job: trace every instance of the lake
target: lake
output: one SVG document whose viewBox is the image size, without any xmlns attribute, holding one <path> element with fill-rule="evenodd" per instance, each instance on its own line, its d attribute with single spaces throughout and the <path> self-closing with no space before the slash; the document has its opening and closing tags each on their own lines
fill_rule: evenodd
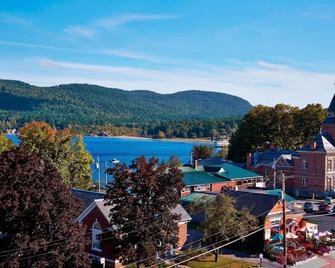
<svg viewBox="0 0 335 268">
<path fill-rule="evenodd" d="M 107 167 L 111 167 L 115 164 L 111 164 L 111 160 L 115 158 L 122 163 L 130 164 L 132 160 L 139 156 L 144 155 L 147 159 L 153 156 L 157 158 L 161 161 L 167 161 L 171 155 L 175 155 L 184 163 L 188 163 L 190 159 L 190 154 L 193 146 L 202 144 L 198 142 L 189 142 L 173 141 L 142 139 L 122 138 L 100 137 L 95 137 L 85 136 L 84 141 L 86 148 L 92 155 L 96 162 L 99 157 L 100 167 L 98 170 L 95 164 L 92 165 L 93 175 L 93 180 L 96 182 L 100 172 L 100 181 L 103 183 L 107 178 L 107 182 L 111 180 L 110 176 L 106 177 L 104 170 Z M 19 141 L 16 135 L 7 135 L 7 137 L 13 140 L 17 144 Z"/>
</svg>

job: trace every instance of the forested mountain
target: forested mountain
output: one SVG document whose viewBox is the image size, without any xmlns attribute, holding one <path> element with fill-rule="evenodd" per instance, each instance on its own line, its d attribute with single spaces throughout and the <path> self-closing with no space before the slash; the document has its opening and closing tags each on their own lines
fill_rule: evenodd
<svg viewBox="0 0 335 268">
<path fill-rule="evenodd" d="M 172 94 L 160 94 L 150 91 L 139 90 L 135 91 L 129 91 L 86 84 L 71 84 L 48 87 L 39 87 L 18 81 L 8 80 L 0 80 L 0 127 L 20 127 L 26 122 L 37 120 L 45 121 L 58 127 L 64 127 L 70 125 L 102 125 L 110 123 L 118 125 L 143 124 L 148 122 L 159 121 L 203 120 L 212 119 L 222 119 L 228 117 L 238 117 L 245 114 L 252 108 L 251 104 L 242 98 L 222 93 L 194 90 L 179 92 Z"/>
</svg>

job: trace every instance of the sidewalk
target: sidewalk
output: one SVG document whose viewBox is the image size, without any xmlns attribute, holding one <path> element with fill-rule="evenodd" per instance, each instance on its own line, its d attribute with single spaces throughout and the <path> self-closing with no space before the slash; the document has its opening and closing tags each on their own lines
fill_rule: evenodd
<svg viewBox="0 0 335 268">
<path fill-rule="evenodd" d="M 224 248 L 223 247 L 220 251 L 220 254 L 224 255 L 225 257 L 233 259 L 247 262 L 255 264 L 256 265 L 254 266 L 259 265 L 259 259 L 258 255 L 252 255 L 247 253 L 235 251 L 230 249 Z M 262 267 L 267 268 L 283 268 L 281 267 L 283 266 L 278 263 L 265 258 L 263 258 L 262 263 Z"/>
</svg>

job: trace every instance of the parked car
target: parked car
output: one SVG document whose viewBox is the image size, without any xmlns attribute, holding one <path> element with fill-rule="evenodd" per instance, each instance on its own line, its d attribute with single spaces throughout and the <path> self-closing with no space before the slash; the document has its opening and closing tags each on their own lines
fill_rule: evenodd
<svg viewBox="0 0 335 268">
<path fill-rule="evenodd" d="M 324 201 L 324 203 L 328 205 L 332 205 L 333 201 L 332 197 L 326 197 Z"/>
<path fill-rule="evenodd" d="M 327 212 L 327 213 L 332 214 L 334 214 L 335 212 L 335 205 L 330 205 L 329 207 L 328 205 Z"/>
<path fill-rule="evenodd" d="M 308 213 L 314 212 L 314 204 L 311 202 L 305 202 L 304 205 L 304 211 Z"/>
<path fill-rule="evenodd" d="M 328 212 L 329 206 L 328 204 L 324 203 L 320 203 L 318 207 L 320 212 Z"/>
</svg>

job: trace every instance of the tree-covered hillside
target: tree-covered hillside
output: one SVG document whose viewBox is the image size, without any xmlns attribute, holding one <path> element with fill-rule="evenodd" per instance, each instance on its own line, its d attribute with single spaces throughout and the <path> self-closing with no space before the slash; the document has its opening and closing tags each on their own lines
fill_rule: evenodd
<svg viewBox="0 0 335 268">
<path fill-rule="evenodd" d="M 0 80 L 0 128 L 20 127 L 25 123 L 34 120 L 45 121 L 58 127 L 65 127 L 71 125 L 102 125 L 110 123 L 118 125 L 140 124 L 155 121 L 167 121 L 217 119 L 240 116 L 249 111 L 252 107 L 249 102 L 241 98 L 227 94 L 195 90 L 179 92 L 172 94 L 159 94 L 154 92 L 141 90 L 131 91 L 85 84 L 72 84 L 47 87 L 39 87 L 18 81 L 6 80 Z"/>
</svg>

